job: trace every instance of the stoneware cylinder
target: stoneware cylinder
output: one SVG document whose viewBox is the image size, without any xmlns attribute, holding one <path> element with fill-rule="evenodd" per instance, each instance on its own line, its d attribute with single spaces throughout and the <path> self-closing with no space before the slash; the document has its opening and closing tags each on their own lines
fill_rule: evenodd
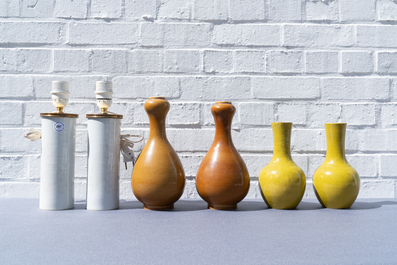
<svg viewBox="0 0 397 265">
<path fill-rule="evenodd" d="M 42 121 L 42 144 L 41 167 L 40 192 L 39 208 L 45 210 L 64 210 L 74 208 L 74 182 L 75 160 L 75 146 L 76 124 L 77 114 L 47 113 L 41 113 Z"/>
<path fill-rule="evenodd" d="M 120 155 L 120 129 L 122 116 L 115 114 L 88 114 L 88 168 L 87 191 L 87 210 L 111 210 L 119 208 L 119 177 Z"/>
<path fill-rule="evenodd" d="M 346 123 L 326 123 L 325 127 L 327 143 L 327 151 L 325 160 L 321 166 L 315 171 L 313 178 L 313 186 L 317 198 L 323 207 L 338 209 L 350 208 L 358 196 L 360 185 L 360 180 L 357 172 L 347 161 L 345 155 L 345 143 Z"/>
<path fill-rule="evenodd" d="M 156 210 L 163 210 L 172 209 L 174 204 L 181 196 L 183 192 L 185 183 L 185 176 L 181 161 L 174 150 L 166 137 L 165 120 L 170 107 L 169 102 L 162 97 L 151 97 L 145 102 L 144 107 L 149 117 L 150 125 L 150 132 L 148 140 L 145 146 L 136 162 L 132 175 L 132 190 L 137 199 L 143 203 L 145 209 Z"/>
<path fill-rule="evenodd" d="M 268 207 L 279 209 L 293 209 L 297 207 L 303 197 L 306 185 L 306 178 L 302 169 L 295 164 L 291 156 L 290 147 L 292 123 L 286 122 L 277 122 L 272 123 L 274 146 L 273 156 L 271 160 L 261 171 L 259 175 L 259 180 L 262 196 Z"/>
<path fill-rule="evenodd" d="M 215 136 L 213 144 L 204 158 L 198 170 L 196 178 L 196 185 L 198 193 L 203 200 L 207 202 L 210 209 L 225 210 L 232 210 L 237 208 L 237 204 L 245 197 L 248 192 L 250 184 L 249 174 L 246 165 L 233 144 L 231 134 L 231 124 L 235 111 L 235 107 L 229 102 L 228 101 L 217 102 L 212 106 L 211 111 L 215 121 Z"/>
</svg>

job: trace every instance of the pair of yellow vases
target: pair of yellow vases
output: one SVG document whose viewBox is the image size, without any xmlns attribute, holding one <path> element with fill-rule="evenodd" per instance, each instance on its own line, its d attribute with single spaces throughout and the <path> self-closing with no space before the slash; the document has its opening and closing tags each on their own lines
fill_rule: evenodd
<svg viewBox="0 0 397 265">
<path fill-rule="evenodd" d="M 345 141 L 346 123 L 326 123 L 325 127 L 327 142 L 327 151 L 325 161 L 315 172 L 313 178 L 313 185 L 315 194 L 323 207 L 338 209 L 350 208 L 359 194 L 360 181 L 358 173 L 347 161 L 345 155 Z M 290 148 L 291 133 L 292 123 L 282 122 L 276 122 L 272 124 L 274 139 L 274 147 L 273 156 L 269 164 L 262 169 L 259 176 L 259 180 L 262 196 L 268 206 L 277 209 L 292 209 L 297 207 L 303 197 L 306 185 L 306 178 L 304 172 L 294 162 L 291 157 Z"/>
</svg>

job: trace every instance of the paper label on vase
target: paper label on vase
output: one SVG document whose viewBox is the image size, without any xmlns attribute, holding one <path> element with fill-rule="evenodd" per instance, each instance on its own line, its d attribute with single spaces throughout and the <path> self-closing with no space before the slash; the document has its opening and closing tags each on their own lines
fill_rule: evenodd
<svg viewBox="0 0 397 265">
<path fill-rule="evenodd" d="M 61 132 L 63 131 L 65 126 L 63 122 L 58 121 L 54 123 L 53 128 L 56 132 Z"/>
</svg>

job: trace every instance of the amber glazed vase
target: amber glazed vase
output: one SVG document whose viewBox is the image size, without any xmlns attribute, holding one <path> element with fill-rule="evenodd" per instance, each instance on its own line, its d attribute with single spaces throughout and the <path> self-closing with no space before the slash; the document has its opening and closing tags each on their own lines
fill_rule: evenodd
<svg viewBox="0 0 397 265">
<path fill-rule="evenodd" d="M 163 210 L 172 209 L 174 204 L 181 196 L 183 192 L 185 183 L 185 174 L 180 160 L 176 153 L 168 141 L 166 136 L 165 123 L 166 116 L 170 107 L 169 102 L 162 97 L 151 97 L 145 102 L 144 107 L 149 117 L 150 125 L 150 133 L 149 138 L 145 146 L 136 162 L 132 175 L 131 183 L 133 192 L 137 199 L 143 203 L 145 209 L 156 210 Z"/>
<path fill-rule="evenodd" d="M 259 180 L 262 196 L 267 205 L 272 208 L 279 209 L 293 209 L 297 207 L 303 197 L 306 186 L 306 178 L 304 173 L 301 168 L 296 165 L 292 159 L 290 151 L 291 131 L 292 123 L 286 122 L 276 122 L 272 124 L 274 143 L 274 147 L 273 156 L 270 162 L 261 171 L 259 175 Z"/>
<path fill-rule="evenodd" d="M 327 151 L 325 160 L 321 166 L 315 171 L 313 178 L 313 186 L 317 198 L 323 207 L 338 209 L 350 208 L 358 196 L 360 184 L 359 176 L 357 172 L 347 161 L 345 155 L 345 141 L 346 123 L 326 123 L 325 127 L 327 143 Z"/>
<path fill-rule="evenodd" d="M 198 193 L 203 200 L 207 202 L 210 209 L 225 210 L 232 210 L 237 208 L 237 203 L 244 199 L 248 192 L 250 183 L 249 174 L 246 165 L 233 144 L 231 136 L 231 127 L 232 119 L 236 109 L 230 102 L 224 101 L 217 102 L 212 106 L 211 111 L 214 117 L 216 130 L 214 142 L 202 162 L 198 170 L 196 178 L 196 185 Z"/>
</svg>

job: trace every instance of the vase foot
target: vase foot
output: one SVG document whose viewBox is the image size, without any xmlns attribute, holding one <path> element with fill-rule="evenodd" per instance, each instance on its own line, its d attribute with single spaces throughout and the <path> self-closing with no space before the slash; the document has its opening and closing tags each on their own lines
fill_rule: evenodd
<svg viewBox="0 0 397 265">
<path fill-rule="evenodd" d="M 232 204 L 234 205 L 209 205 L 209 208 L 215 210 L 233 210 L 237 209 L 237 204 Z"/>
<path fill-rule="evenodd" d="M 164 205 L 158 206 L 148 205 L 144 205 L 144 209 L 149 210 L 155 210 L 159 211 L 166 210 L 170 210 L 174 208 L 174 205 L 172 204 L 170 205 Z"/>
</svg>

